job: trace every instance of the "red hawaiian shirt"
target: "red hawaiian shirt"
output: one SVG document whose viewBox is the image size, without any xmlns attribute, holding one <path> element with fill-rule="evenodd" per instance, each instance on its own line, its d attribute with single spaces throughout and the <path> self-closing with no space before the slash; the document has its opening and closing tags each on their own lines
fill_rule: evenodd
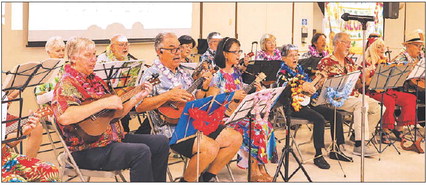
<svg viewBox="0 0 426 185">
<path fill-rule="evenodd" d="M 68 107 L 81 105 L 85 101 L 91 99 L 100 99 L 104 94 L 112 94 L 105 82 L 100 78 L 94 74 L 86 75 L 77 71 L 70 64 L 64 65 L 64 72 L 59 83 L 56 85 L 52 102 L 52 109 L 56 119 L 65 112 Z M 122 128 L 119 122 L 116 122 L 111 124 L 105 133 L 96 141 L 90 144 L 87 143 L 80 137 L 72 131 L 76 126 L 76 124 L 66 125 L 58 125 L 63 135 L 68 147 L 72 151 L 78 151 L 98 147 L 103 147 L 113 142 L 120 142 L 124 135 Z"/>
<path fill-rule="evenodd" d="M 334 55 L 330 55 L 320 60 L 322 61 L 318 63 L 317 69 L 320 71 L 324 71 L 328 76 L 328 77 L 332 77 L 338 75 L 343 75 L 359 70 L 359 69 L 356 65 L 351 58 L 345 57 L 345 62 L 342 66 Z M 358 89 L 354 88 L 351 95 L 353 95 L 358 96 L 359 94 Z"/>
</svg>

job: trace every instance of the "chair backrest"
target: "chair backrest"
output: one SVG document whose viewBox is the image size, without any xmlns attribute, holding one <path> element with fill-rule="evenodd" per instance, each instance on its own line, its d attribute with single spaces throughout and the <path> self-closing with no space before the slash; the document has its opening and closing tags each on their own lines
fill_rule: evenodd
<svg viewBox="0 0 426 185">
<path fill-rule="evenodd" d="M 82 182 L 86 182 L 85 178 L 83 177 L 88 177 L 88 182 L 90 179 L 90 177 L 113 178 L 118 182 L 118 180 L 117 176 L 121 176 L 120 177 L 123 182 L 127 182 L 122 173 L 123 170 L 104 171 L 100 170 L 94 170 L 80 169 L 74 159 L 69 150 L 63 137 L 63 133 L 58 128 L 56 124 L 55 120 L 53 116 L 52 116 L 48 118 L 51 121 L 53 129 L 58 133 L 59 137 L 64 148 L 64 152 L 60 154 L 59 154 L 57 158 L 60 166 L 60 170 L 61 178 L 65 175 L 74 177 L 78 176 Z"/>
<path fill-rule="evenodd" d="M 85 182 L 85 180 L 81 171 L 76 163 L 67 146 L 62 133 L 58 128 L 56 124 L 57 124 L 53 116 L 50 116 L 49 119 L 51 121 L 53 129 L 58 133 L 59 137 L 64 149 L 64 152 L 59 155 L 58 158 L 57 157 L 60 167 L 60 173 L 62 178 L 64 174 L 67 166 L 68 165 L 72 166 L 73 171 L 74 169 L 82 182 Z"/>
</svg>

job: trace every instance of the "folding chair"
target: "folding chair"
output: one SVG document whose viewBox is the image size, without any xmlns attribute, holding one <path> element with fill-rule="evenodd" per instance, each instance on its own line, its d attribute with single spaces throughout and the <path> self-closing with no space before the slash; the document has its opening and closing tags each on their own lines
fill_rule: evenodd
<svg viewBox="0 0 426 185">
<path fill-rule="evenodd" d="M 311 143 L 313 140 L 313 134 L 310 139 L 311 140 L 301 143 L 297 143 L 296 138 L 297 133 L 299 129 L 302 125 L 307 125 L 308 129 L 311 131 L 312 130 L 308 125 L 312 124 L 309 120 L 293 117 L 291 117 L 291 124 L 290 129 L 294 129 L 293 133 L 290 137 L 292 141 L 292 145 L 294 145 L 302 163 L 305 163 L 310 160 L 304 160 L 303 157 L 302 153 L 299 147 L 306 144 Z M 283 107 L 279 106 L 280 107 L 273 107 L 275 108 L 271 111 L 274 114 L 271 120 L 272 120 L 274 126 L 278 128 L 283 128 L 281 127 L 285 126 L 287 120 L 286 119 Z M 286 138 L 278 139 L 277 137 L 277 141 L 281 141 L 285 139 Z"/>
<path fill-rule="evenodd" d="M 58 133 L 59 137 L 64 149 L 62 153 L 58 155 L 57 159 L 59 163 L 59 167 L 61 179 L 64 183 L 64 175 L 69 177 L 65 182 L 69 181 L 73 179 L 78 176 L 82 182 L 89 182 L 91 177 L 111 178 L 115 178 L 115 181 L 118 182 L 117 176 L 119 176 L 123 182 L 127 182 L 122 173 L 123 170 L 116 170 L 110 171 L 96 170 L 80 169 L 76 163 L 63 138 L 61 133 L 57 127 L 56 123 L 53 116 L 48 119 L 51 121 L 53 129 Z M 87 180 L 84 178 L 87 177 Z"/>
</svg>

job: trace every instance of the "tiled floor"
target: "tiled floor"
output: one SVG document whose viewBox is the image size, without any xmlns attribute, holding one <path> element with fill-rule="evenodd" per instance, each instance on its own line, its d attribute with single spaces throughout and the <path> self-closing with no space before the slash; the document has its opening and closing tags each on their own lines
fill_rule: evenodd
<svg viewBox="0 0 426 185">
<path fill-rule="evenodd" d="M 373 157 L 365 158 L 364 177 L 364 182 L 425 182 L 425 154 L 419 154 L 412 151 L 408 151 L 402 150 L 399 141 L 395 145 L 401 153 L 400 156 L 394 148 L 387 148 L 381 155 L 377 155 Z M 353 143 L 346 137 L 345 153 L 354 159 L 354 163 L 344 162 L 338 163 L 338 161 L 330 159 L 327 155 L 325 158 L 332 167 L 327 170 L 320 169 L 313 164 L 313 161 L 308 161 L 303 165 L 313 182 L 361 182 L 361 158 L 352 154 Z M 237 182 L 247 182 L 247 171 L 237 167 L 234 162 L 230 165 Z M 299 142 L 309 141 L 311 133 L 306 126 L 302 126 L 298 133 L 297 140 Z M 313 144 L 309 143 L 300 147 L 301 151 L 306 159 L 311 158 L 314 154 Z M 290 180 L 290 182 L 307 182 L 307 179 L 300 169 Z M 171 171 L 174 177 L 179 177 L 182 173 L 183 163 L 170 166 Z M 55 157 L 53 152 L 39 154 L 39 158 L 57 164 Z M 225 167 L 218 175 L 220 182 L 232 182 Z M 277 164 L 269 164 L 265 165 L 272 177 L 276 173 Z M 290 156 L 289 169 L 289 175 L 293 172 L 297 166 L 297 162 Z M 114 179 L 92 178 L 90 182 L 114 182 Z M 325 141 L 327 147 L 331 142 L 330 131 L 326 128 Z M 284 130 L 276 130 L 276 138 L 284 138 Z M 279 157 L 280 155 L 285 142 L 283 140 L 278 146 Z M 127 179 L 129 179 L 129 170 L 124 172 Z M 132 121 L 132 127 L 137 124 L 134 118 Z M 283 181 L 280 175 L 277 181 Z M 170 161 L 176 160 L 171 155 Z M 424 133 L 424 129 L 420 128 L 421 133 Z M 424 141 L 421 147 L 425 148 Z M 78 179 L 74 179 L 73 182 L 78 182 Z M 324 155 L 327 152 L 323 150 Z"/>
</svg>

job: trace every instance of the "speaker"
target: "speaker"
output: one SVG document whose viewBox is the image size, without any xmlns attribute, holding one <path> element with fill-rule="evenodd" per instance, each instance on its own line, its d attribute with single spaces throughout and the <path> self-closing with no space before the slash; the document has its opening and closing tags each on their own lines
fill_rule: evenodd
<svg viewBox="0 0 426 185">
<path fill-rule="evenodd" d="M 383 14 L 384 18 L 393 19 L 397 19 L 399 15 L 399 2 L 384 2 Z"/>
</svg>

